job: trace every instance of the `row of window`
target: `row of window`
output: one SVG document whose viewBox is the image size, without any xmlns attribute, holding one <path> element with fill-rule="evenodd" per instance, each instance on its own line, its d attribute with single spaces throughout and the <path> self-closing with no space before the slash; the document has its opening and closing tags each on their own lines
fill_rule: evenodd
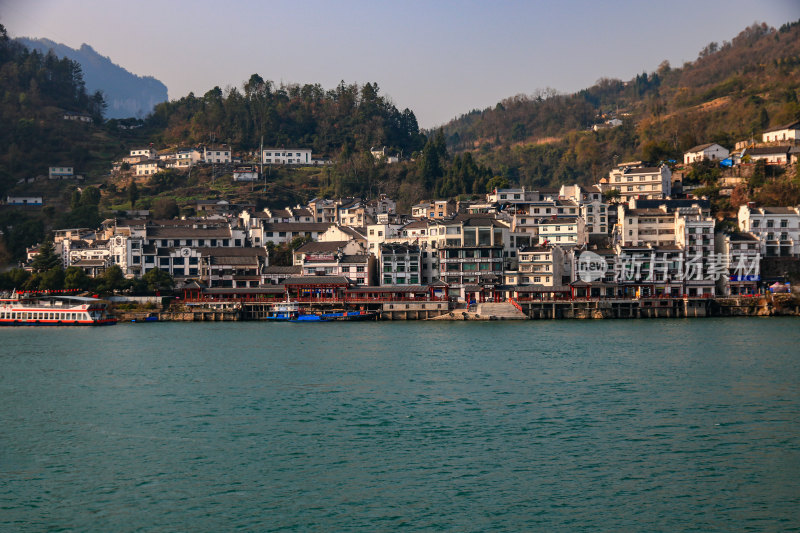
<svg viewBox="0 0 800 533">
<path fill-rule="evenodd" d="M 769 228 L 775 227 L 774 224 L 774 220 L 770 219 L 766 219 L 766 227 Z M 788 228 L 788 220 L 782 219 L 779 226 L 781 228 Z M 756 228 L 760 226 L 760 220 L 754 219 L 752 222 L 752 228 Z"/>
<path fill-rule="evenodd" d="M 83 313 L 61 312 L 28 312 L 2 311 L 0 314 L 0 319 L 17 320 L 58 320 L 67 321 L 84 320 L 88 317 Z"/>
<path fill-rule="evenodd" d="M 406 282 L 406 277 L 397 277 L 395 281 L 391 276 L 385 276 L 383 279 L 384 285 L 399 284 L 419 284 L 419 277 L 409 277 Z"/>
</svg>

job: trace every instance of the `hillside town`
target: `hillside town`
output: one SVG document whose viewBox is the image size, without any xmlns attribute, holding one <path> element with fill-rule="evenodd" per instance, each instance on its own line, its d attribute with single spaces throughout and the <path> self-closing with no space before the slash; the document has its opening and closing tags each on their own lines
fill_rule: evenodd
<svg viewBox="0 0 800 533">
<path fill-rule="evenodd" d="M 596 299 L 701 298 L 749 296 L 770 290 L 787 291 L 785 272 L 795 272 L 800 258 L 800 207 L 740 205 L 736 225 L 719 225 L 708 200 L 685 190 L 666 163 L 653 166 L 636 161 L 618 163 L 596 185 L 563 185 L 559 188 L 498 188 L 481 198 L 420 201 L 406 213 L 398 212 L 396 201 L 384 194 L 371 198 L 315 198 L 305 204 L 258 210 L 251 204 L 240 204 L 224 199 L 198 201 L 195 216 L 166 220 L 152 219 L 147 211 L 120 212 L 97 228 L 58 229 L 53 243 L 64 267 L 78 267 L 94 278 L 116 265 L 127 278 L 139 278 L 155 268 L 172 275 L 177 290 L 193 294 L 226 294 L 231 298 L 261 294 L 287 296 L 289 285 L 301 287 L 295 295 L 334 299 L 352 289 L 379 299 L 434 298 L 467 306 L 487 302 L 547 301 L 582 298 Z M 151 148 L 134 148 L 115 167 L 126 165 L 135 176 L 148 176 L 164 168 L 187 170 L 198 164 L 230 165 L 234 181 L 258 181 L 265 165 L 326 165 L 303 148 L 263 148 L 256 163 L 244 164 L 227 145 L 158 153 Z M 747 142 L 732 152 L 713 142 L 693 148 L 684 155 L 684 165 L 706 160 L 725 166 L 746 167 L 764 158 L 766 165 L 796 165 L 800 147 L 800 121 L 765 131 L 761 143 Z M 291 248 L 291 260 L 273 264 L 269 251 L 282 246 Z M 72 168 L 53 168 L 51 179 L 72 175 Z M 35 246 L 28 251 L 29 265 L 40 249 Z M 35 205 L 37 199 L 9 199 Z M 373 157 L 383 157 L 385 150 L 374 150 Z"/>
</svg>

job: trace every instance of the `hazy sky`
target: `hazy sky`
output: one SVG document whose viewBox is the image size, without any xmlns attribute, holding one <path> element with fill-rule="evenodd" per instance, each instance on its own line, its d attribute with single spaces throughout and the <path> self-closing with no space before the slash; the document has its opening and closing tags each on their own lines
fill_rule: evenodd
<svg viewBox="0 0 800 533">
<path fill-rule="evenodd" d="M 591 85 L 602 76 L 628 79 L 643 71 L 652 71 L 666 58 L 674 67 L 694 58 L 708 42 L 729 40 L 755 20 L 775 26 L 800 19 L 800 0 L 628 0 L 496 1 L 303 1 L 137 0 L 0 0 L 0 20 L 12 36 L 44 37 L 77 48 L 84 42 L 135 74 L 154 76 L 167 85 L 170 98 L 178 98 L 192 91 L 199 96 L 214 86 L 241 86 L 254 71 L 278 83 L 321 83 L 327 90 L 342 81 L 363 83 L 374 80 L 400 109 L 408 107 L 415 112 L 421 127 L 432 127 L 468 111 L 489 106 L 506 97 L 548 87 L 569 93 Z"/>
</svg>

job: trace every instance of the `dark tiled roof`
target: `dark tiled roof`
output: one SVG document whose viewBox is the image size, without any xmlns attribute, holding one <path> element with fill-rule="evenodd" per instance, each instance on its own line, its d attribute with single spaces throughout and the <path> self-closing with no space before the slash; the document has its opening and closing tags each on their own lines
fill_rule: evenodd
<svg viewBox="0 0 800 533">
<path fill-rule="evenodd" d="M 385 285 L 381 286 L 367 286 L 355 287 L 349 290 L 349 292 L 354 293 L 382 292 L 385 293 L 420 293 L 427 292 L 427 287 L 420 285 Z"/>
<path fill-rule="evenodd" d="M 699 152 L 716 144 L 718 143 L 705 143 L 707 144 L 702 144 L 689 149 L 687 153 Z"/>
<path fill-rule="evenodd" d="M 791 129 L 800 129 L 800 120 L 796 120 L 787 124 L 771 128 L 764 131 L 764 133 L 769 133 L 771 132 Z"/>
<path fill-rule="evenodd" d="M 357 263 L 359 264 L 364 263 L 368 263 L 370 256 L 361 254 L 362 255 L 345 255 L 340 259 L 340 263 Z"/>
<path fill-rule="evenodd" d="M 731 232 L 726 234 L 730 241 L 753 241 L 758 242 L 759 238 L 754 235 L 750 233 L 742 232 Z"/>
<path fill-rule="evenodd" d="M 764 207 L 760 208 L 764 211 L 764 214 L 775 214 L 779 215 L 788 214 L 786 215 L 796 214 L 795 208 L 789 207 L 776 206 L 774 207 Z"/>
<path fill-rule="evenodd" d="M 335 252 L 347 245 L 349 241 L 337 241 L 319 242 L 313 241 L 315 242 L 309 242 L 301 246 L 294 251 L 297 253 L 310 253 L 331 252 Z"/>
<path fill-rule="evenodd" d="M 148 239 L 184 239 L 195 238 L 199 239 L 216 238 L 231 238 L 231 231 L 229 227 L 203 228 L 181 227 L 155 227 L 147 229 L 147 235 Z"/>
<path fill-rule="evenodd" d="M 660 173 L 660 167 L 637 167 L 635 168 L 627 168 L 624 170 L 624 174 L 641 174 Z"/>
<path fill-rule="evenodd" d="M 334 224 L 328 223 L 314 223 L 298 222 L 294 223 L 290 222 L 284 222 L 280 223 L 264 223 L 264 231 L 305 232 L 317 232 L 322 233 L 332 226 Z"/>
<path fill-rule="evenodd" d="M 284 286 L 307 285 L 349 285 L 349 281 L 346 277 L 340 276 L 299 276 L 286 279 L 284 282 Z"/>
<path fill-rule="evenodd" d="M 402 229 L 406 230 L 407 229 L 427 228 L 429 223 L 428 219 L 421 219 L 415 220 L 405 225 Z"/>
<path fill-rule="evenodd" d="M 267 252 L 264 248 L 258 247 L 197 247 L 193 249 L 205 256 L 228 257 L 267 257 Z"/>
<path fill-rule="evenodd" d="M 745 150 L 745 155 L 761 155 L 780 154 L 784 154 L 788 153 L 790 146 L 780 145 L 782 146 L 762 147 L 749 148 Z"/>
</svg>

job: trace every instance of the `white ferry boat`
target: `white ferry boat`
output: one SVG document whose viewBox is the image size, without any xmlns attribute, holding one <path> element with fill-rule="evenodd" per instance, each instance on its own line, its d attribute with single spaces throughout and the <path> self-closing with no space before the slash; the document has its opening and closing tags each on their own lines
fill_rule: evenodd
<svg viewBox="0 0 800 533">
<path fill-rule="evenodd" d="M 116 324 L 117 320 L 107 312 L 107 302 L 96 298 L 73 296 L 39 295 L 34 296 L 15 294 L 10 298 L 0 298 L 0 325 L 5 326 L 91 326 Z"/>
</svg>

